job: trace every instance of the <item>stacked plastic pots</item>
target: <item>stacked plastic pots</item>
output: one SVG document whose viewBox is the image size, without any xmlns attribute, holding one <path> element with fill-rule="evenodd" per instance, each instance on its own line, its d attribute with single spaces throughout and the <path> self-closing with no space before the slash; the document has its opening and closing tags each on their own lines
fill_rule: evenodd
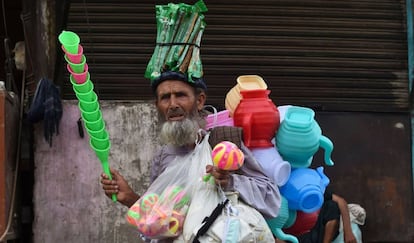
<svg viewBox="0 0 414 243">
<path fill-rule="evenodd" d="M 71 31 L 62 31 L 58 38 L 62 46 L 67 64 L 67 69 L 70 74 L 70 81 L 72 85 L 78 101 L 78 106 L 87 131 L 89 135 L 91 148 L 94 150 L 102 165 L 104 172 L 111 178 L 108 159 L 111 145 L 108 132 L 107 132 L 100 108 L 98 97 L 94 90 L 94 86 L 91 79 L 88 67 L 79 36 L 75 33 Z M 114 194 L 112 198 L 115 202 L 116 198 Z"/>
<path fill-rule="evenodd" d="M 273 180 L 279 188 L 282 199 L 281 207 L 278 216 L 272 219 L 267 219 L 268 225 L 277 238 L 295 243 L 299 242 L 296 236 L 309 231 L 316 221 L 319 211 L 323 204 L 325 190 L 330 181 L 324 173 L 322 165 L 315 169 L 309 168 L 312 162 L 314 154 L 322 147 L 325 151 L 324 156 L 325 164 L 329 166 L 334 165 L 331 156 L 333 145 L 329 138 L 322 135 L 322 131 L 315 119 L 315 112 L 309 108 L 290 105 L 277 107 L 269 98 L 269 93 L 266 82 L 259 75 L 242 75 L 237 78 L 237 84 L 226 95 L 225 105 L 230 115 L 234 120 L 234 126 L 243 128 L 243 142 L 249 148 L 266 175 Z"/>
</svg>

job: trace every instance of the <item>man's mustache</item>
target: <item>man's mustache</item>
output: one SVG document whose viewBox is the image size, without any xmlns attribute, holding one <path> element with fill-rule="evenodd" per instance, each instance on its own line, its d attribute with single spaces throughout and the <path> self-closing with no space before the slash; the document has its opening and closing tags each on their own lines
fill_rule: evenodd
<svg viewBox="0 0 414 243">
<path fill-rule="evenodd" d="M 185 110 L 179 109 L 175 109 L 173 110 L 169 110 L 167 113 L 167 117 L 185 116 L 185 117 L 189 118 L 188 114 L 185 114 L 187 113 L 183 111 Z"/>
</svg>

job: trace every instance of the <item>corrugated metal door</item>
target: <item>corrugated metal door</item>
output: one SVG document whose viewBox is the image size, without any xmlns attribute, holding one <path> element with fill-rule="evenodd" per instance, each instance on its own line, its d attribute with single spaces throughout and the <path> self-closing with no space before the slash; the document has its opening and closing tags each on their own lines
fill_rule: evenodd
<svg viewBox="0 0 414 243">
<path fill-rule="evenodd" d="M 225 95 L 236 83 L 238 75 L 257 74 L 263 77 L 271 90 L 271 98 L 277 105 L 288 104 L 304 105 L 319 110 L 352 111 L 380 111 L 391 112 L 408 110 L 407 50 L 405 20 L 405 1 L 388 0 L 259 0 L 254 2 L 243 0 L 225 1 L 205 0 L 209 10 L 206 14 L 207 27 L 203 37 L 201 53 L 209 95 L 208 103 L 224 108 Z M 148 61 L 153 51 L 156 34 L 154 5 L 169 1 L 77 0 L 71 4 L 67 28 L 76 32 L 81 36 L 95 88 L 101 99 L 139 99 L 146 100 L 152 98 L 148 81 L 143 76 Z M 64 81 L 64 98 L 74 98 L 69 82 Z"/>
</svg>

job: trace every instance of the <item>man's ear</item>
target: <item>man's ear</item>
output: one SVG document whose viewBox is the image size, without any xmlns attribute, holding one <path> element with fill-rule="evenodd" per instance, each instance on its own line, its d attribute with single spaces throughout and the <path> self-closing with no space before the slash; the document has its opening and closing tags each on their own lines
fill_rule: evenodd
<svg viewBox="0 0 414 243">
<path fill-rule="evenodd" d="M 200 92 L 197 97 L 197 107 L 199 111 L 202 110 L 205 104 L 206 99 L 206 95 L 205 92 Z"/>
</svg>

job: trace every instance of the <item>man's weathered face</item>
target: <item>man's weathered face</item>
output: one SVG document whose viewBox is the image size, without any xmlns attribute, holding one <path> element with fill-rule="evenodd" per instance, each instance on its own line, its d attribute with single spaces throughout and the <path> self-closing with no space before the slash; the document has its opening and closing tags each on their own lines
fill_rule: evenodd
<svg viewBox="0 0 414 243">
<path fill-rule="evenodd" d="M 190 144 L 193 144 L 197 137 L 197 132 L 203 120 L 198 111 L 203 108 L 205 100 L 205 93 L 196 94 L 194 88 L 182 81 L 168 80 L 158 85 L 157 90 L 156 105 L 159 112 L 160 118 L 163 122 L 160 135 L 163 143 L 179 146 Z"/>
</svg>

